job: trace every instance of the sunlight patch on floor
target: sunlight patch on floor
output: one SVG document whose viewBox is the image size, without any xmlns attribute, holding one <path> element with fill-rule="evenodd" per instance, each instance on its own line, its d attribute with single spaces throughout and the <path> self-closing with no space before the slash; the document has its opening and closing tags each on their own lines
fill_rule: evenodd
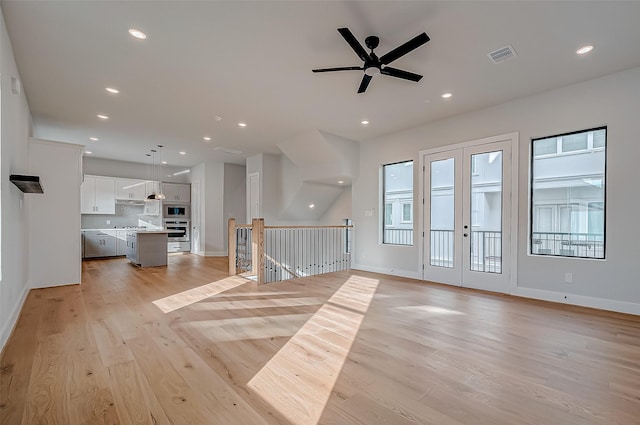
<svg viewBox="0 0 640 425">
<path fill-rule="evenodd" d="M 249 309 L 272 308 L 298 307 L 305 306 L 320 305 L 324 303 L 324 299 L 313 297 L 302 297 L 298 298 L 259 299 L 246 299 L 225 301 L 212 299 L 200 304 L 193 306 L 192 310 L 234 310 Z"/>
<path fill-rule="evenodd" d="M 192 321 L 181 323 L 175 323 L 175 327 L 195 331 L 208 341 L 212 342 L 241 341 L 255 339 L 262 339 L 280 337 L 288 337 L 292 335 L 311 317 L 311 313 L 306 314 L 295 314 L 271 316 L 261 316 L 243 317 L 213 320 Z"/>
<path fill-rule="evenodd" d="M 237 277 L 230 277 L 217 281 L 213 282 L 194 288 L 154 301 L 153 302 L 163 313 L 168 313 L 195 303 L 224 292 L 228 290 L 248 283 L 247 280 Z"/>
<path fill-rule="evenodd" d="M 248 383 L 248 387 L 254 391 L 295 425 L 316 425 L 320 418 L 375 293 L 379 280 L 353 276 L 345 282 L 334 294 Z"/>
<path fill-rule="evenodd" d="M 426 313 L 434 315 L 464 315 L 465 313 L 455 310 L 448 309 L 440 307 L 428 305 L 420 305 L 416 306 L 412 306 L 396 307 L 396 309 L 401 310 L 418 313 Z"/>
</svg>

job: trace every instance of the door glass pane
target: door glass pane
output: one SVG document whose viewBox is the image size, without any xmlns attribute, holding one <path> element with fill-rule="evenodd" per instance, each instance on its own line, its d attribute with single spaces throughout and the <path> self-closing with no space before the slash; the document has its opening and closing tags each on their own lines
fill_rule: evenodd
<svg viewBox="0 0 640 425">
<path fill-rule="evenodd" d="M 454 183 L 455 179 L 454 166 L 454 158 L 449 158 L 444 160 L 434 161 L 430 163 L 431 180 L 430 194 L 430 265 L 434 266 L 450 268 L 454 268 L 454 213 Z"/>
<path fill-rule="evenodd" d="M 471 258 L 470 269 L 474 271 L 493 273 L 502 273 L 502 267 L 502 151 L 496 151 L 472 155 L 471 162 L 476 164 L 476 173 L 471 175 L 471 209 L 470 254 Z"/>
</svg>

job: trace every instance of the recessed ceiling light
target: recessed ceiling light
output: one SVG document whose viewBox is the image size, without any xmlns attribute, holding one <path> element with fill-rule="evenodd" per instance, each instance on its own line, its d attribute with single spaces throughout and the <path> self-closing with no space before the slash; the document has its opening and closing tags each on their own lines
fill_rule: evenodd
<svg viewBox="0 0 640 425">
<path fill-rule="evenodd" d="M 592 51 L 594 47 L 591 45 L 587 45 L 578 49 L 576 52 L 578 55 L 582 55 L 588 53 Z"/>
<path fill-rule="evenodd" d="M 186 155 L 186 152 L 184 151 L 180 151 L 179 154 L 184 155 Z"/>
<path fill-rule="evenodd" d="M 163 161 L 165 160 L 161 161 L 161 164 L 166 165 L 167 163 L 167 161 Z"/>
<path fill-rule="evenodd" d="M 89 154 L 88 155 L 92 154 L 92 151 L 85 151 L 85 154 Z"/>
<path fill-rule="evenodd" d="M 97 117 L 101 119 L 105 120 L 109 119 L 109 117 L 105 115 L 101 114 L 98 114 Z"/>
<path fill-rule="evenodd" d="M 94 141 L 98 141 L 100 139 L 96 137 L 89 137 L 90 140 Z"/>
<path fill-rule="evenodd" d="M 368 125 L 369 123 L 369 121 L 367 120 L 362 120 L 361 123 L 363 125 Z"/>
<path fill-rule="evenodd" d="M 343 180 L 339 180 L 338 183 L 338 184 L 342 184 L 345 182 Z"/>
<path fill-rule="evenodd" d="M 106 87 L 106 89 L 105 90 L 110 93 L 114 94 L 118 94 L 120 93 L 119 90 L 116 89 L 111 87 Z"/>
<path fill-rule="evenodd" d="M 316 206 L 314 204 L 310 204 L 309 207 L 311 209 L 312 209 Z"/>
<path fill-rule="evenodd" d="M 452 97 L 452 93 L 445 93 L 441 95 L 441 97 L 447 99 L 447 98 L 451 98 Z"/>
<path fill-rule="evenodd" d="M 248 125 L 244 122 L 240 122 L 239 121 L 238 126 L 242 127 L 246 127 Z"/>
<path fill-rule="evenodd" d="M 136 38 L 143 40 L 147 38 L 147 35 L 143 32 L 139 30 L 132 28 L 128 30 L 129 34 Z"/>
<path fill-rule="evenodd" d="M 206 136 L 202 138 L 204 139 L 202 140 L 207 141 L 211 141 L 211 137 Z"/>
</svg>

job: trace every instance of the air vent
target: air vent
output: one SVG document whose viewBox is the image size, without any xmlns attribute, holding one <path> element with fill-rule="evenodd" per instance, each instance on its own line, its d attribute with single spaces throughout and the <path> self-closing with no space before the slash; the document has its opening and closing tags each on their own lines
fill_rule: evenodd
<svg viewBox="0 0 640 425">
<path fill-rule="evenodd" d="M 217 146 L 212 149 L 215 151 L 219 151 L 231 154 L 239 155 L 243 152 L 238 150 L 226 148 L 224 147 Z"/>
<path fill-rule="evenodd" d="M 499 63 L 515 57 L 517 56 L 517 54 L 512 46 L 507 46 L 488 53 L 489 59 L 494 63 Z"/>
</svg>

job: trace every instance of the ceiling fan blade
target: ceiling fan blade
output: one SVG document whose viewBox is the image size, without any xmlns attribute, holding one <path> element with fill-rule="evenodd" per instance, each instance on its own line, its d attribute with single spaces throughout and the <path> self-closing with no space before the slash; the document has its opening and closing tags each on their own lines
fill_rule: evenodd
<svg viewBox="0 0 640 425">
<path fill-rule="evenodd" d="M 358 93 L 362 93 L 365 92 L 372 78 L 373 77 L 365 74 L 361 82 L 360 86 L 358 90 Z"/>
<path fill-rule="evenodd" d="M 320 72 L 330 72 L 339 71 L 358 70 L 362 70 L 365 68 L 361 67 L 351 66 L 353 67 L 344 67 L 330 68 L 318 69 L 314 69 L 311 71 L 315 73 Z"/>
<path fill-rule="evenodd" d="M 343 37 L 355 52 L 361 60 L 366 61 L 370 60 L 370 58 L 363 46 L 359 43 L 355 37 L 348 28 L 338 28 L 338 30 Z"/>
<path fill-rule="evenodd" d="M 426 43 L 431 39 L 424 32 L 405 43 L 389 52 L 381 57 L 380 58 L 380 63 L 385 65 L 390 63 L 403 56 L 415 49 Z"/>
<path fill-rule="evenodd" d="M 424 76 L 421 75 L 402 70 L 390 67 L 385 67 L 381 69 L 381 74 L 403 79 L 409 80 L 417 82 Z"/>
</svg>

